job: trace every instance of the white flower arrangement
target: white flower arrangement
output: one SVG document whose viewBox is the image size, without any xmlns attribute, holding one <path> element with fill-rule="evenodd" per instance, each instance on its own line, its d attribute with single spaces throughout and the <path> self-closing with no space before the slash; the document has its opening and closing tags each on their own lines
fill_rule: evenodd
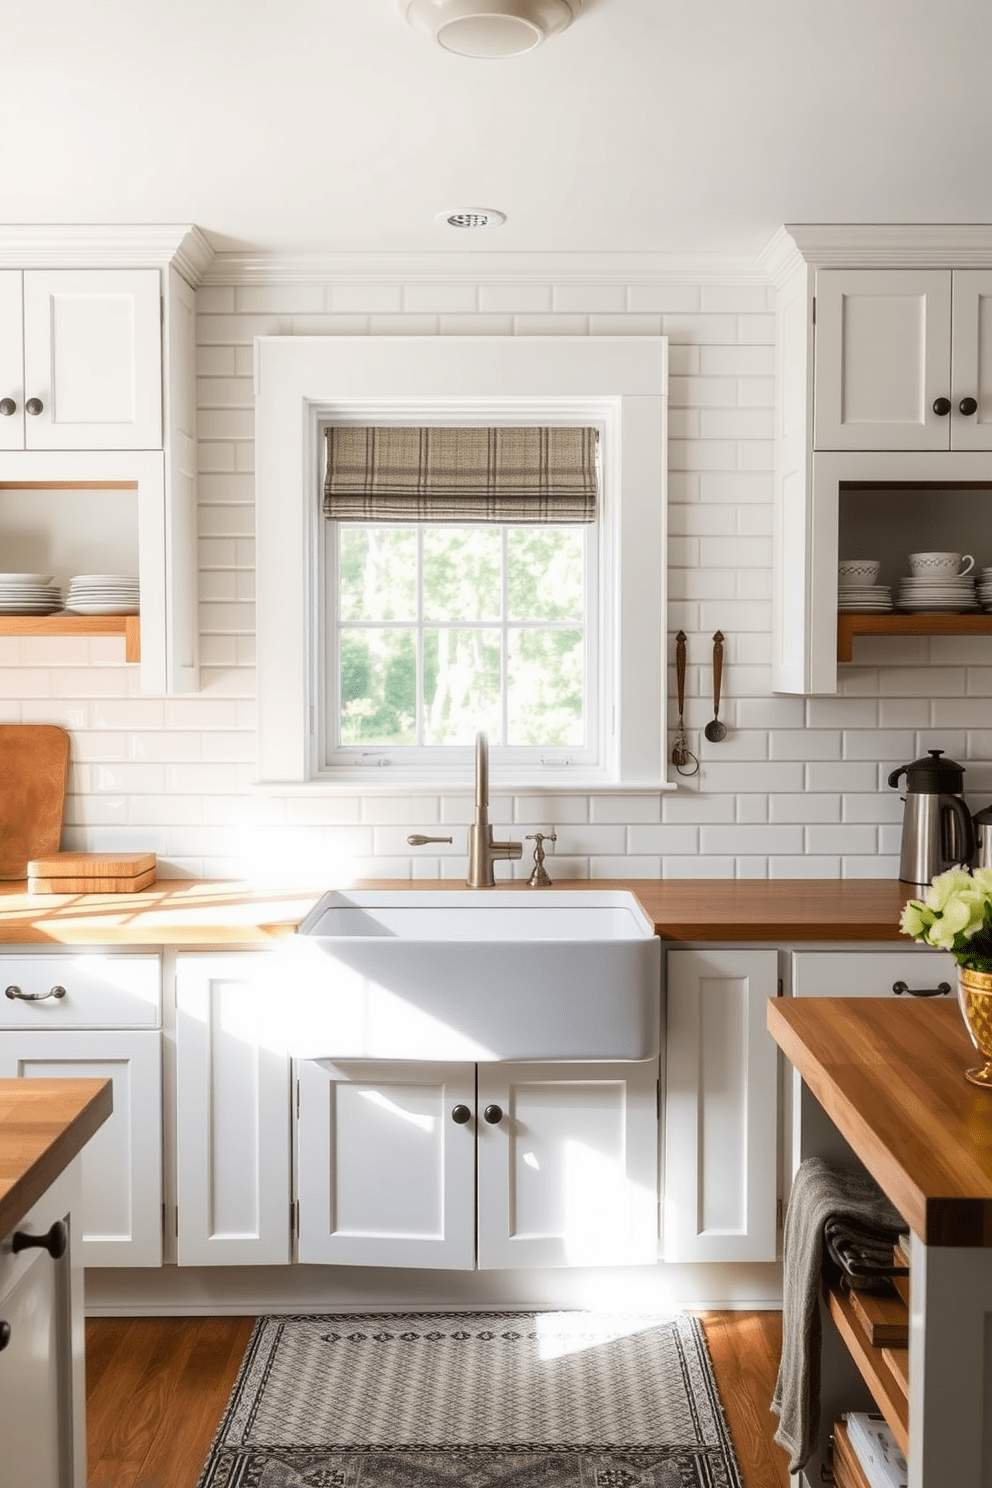
<svg viewBox="0 0 992 1488">
<path fill-rule="evenodd" d="M 973 871 L 953 869 L 936 876 L 923 900 L 911 899 L 905 904 L 900 920 L 900 929 L 915 940 L 951 952 L 960 966 L 979 972 L 992 973 L 992 869 L 977 869 Z"/>
</svg>

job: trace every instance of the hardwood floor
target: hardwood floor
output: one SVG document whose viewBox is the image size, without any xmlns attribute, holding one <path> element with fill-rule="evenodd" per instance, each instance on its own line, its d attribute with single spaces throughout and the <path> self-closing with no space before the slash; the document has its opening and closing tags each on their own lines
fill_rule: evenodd
<svg viewBox="0 0 992 1488">
<path fill-rule="evenodd" d="M 194 1488 L 236 1376 L 253 1324 L 253 1318 L 143 1318 L 139 1319 L 90 1319 L 86 1325 L 88 1488 Z M 780 1349 L 781 1319 L 777 1312 L 719 1312 L 701 1314 L 723 1405 L 742 1471 L 744 1488 L 789 1488 L 785 1454 L 771 1442 L 776 1418 L 768 1411 Z"/>
</svg>

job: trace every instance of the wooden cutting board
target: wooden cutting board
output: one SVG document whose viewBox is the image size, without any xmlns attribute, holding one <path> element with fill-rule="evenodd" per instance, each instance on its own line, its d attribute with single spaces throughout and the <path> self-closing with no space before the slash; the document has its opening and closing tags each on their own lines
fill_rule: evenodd
<svg viewBox="0 0 992 1488">
<path fill-rule="evenodd" d="M 56 725 L 3 724 L 0 728 L 0 880 L 26 879 L 29 860 L 58 852 L 62 829 L 69 756 L 69 735 Z"/>
</svg>

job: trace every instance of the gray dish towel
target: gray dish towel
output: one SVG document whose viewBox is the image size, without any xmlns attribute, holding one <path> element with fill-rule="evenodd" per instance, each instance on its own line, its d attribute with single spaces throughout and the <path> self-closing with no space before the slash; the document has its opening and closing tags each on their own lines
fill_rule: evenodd
<svg viewBox="0 0 992 1488">
<path fill-rule="evenodd" d="M 838 1169 L 817 1157 L 804 1161 L 796 1172 L 786 1216 L 783 1246 L 783 1336 L 782 1353 L 771 1408 L 780 1418 L 774 1440 L 790 1454 L 789 1472 L 797 1472 L 806 1464 L 816 1447 L 819 1424 L 821 1329 L 819 1294 L 827 1222 L 834 1229 L 850 1225 L 890 1249 L 893 1239 L 907 1229 L 904 1221 L 871 1177 Z"/>
</svg>

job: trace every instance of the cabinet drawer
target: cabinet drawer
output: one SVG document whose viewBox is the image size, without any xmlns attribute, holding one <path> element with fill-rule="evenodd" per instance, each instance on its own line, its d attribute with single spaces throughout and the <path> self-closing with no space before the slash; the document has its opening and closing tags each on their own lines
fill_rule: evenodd
<svg viewBox="0 0 992 1488">
<path fill-rule="evenodd" d="M 94 954 L 30 955 L 0 956 L 0 1029 L 159 1027 L 160 1020 L 161 976 L 159 956 L 149 954 L 129 956 Z M 64 988 L 64 995 L 53 995 L 54 988 Z"/>
<path fill-rule="evenodd" d="M 874 997 L 893 996 L 895 984 L 902 983 L 912 992 L 948 983 L 952 996 L 957 986 L 957 965 L 952 955 L 943 952 L 905 949 L 889 951 L 795 952 L 792 956 L 792 991 L 794 996 L 820 996 Z"/>
</svg>

